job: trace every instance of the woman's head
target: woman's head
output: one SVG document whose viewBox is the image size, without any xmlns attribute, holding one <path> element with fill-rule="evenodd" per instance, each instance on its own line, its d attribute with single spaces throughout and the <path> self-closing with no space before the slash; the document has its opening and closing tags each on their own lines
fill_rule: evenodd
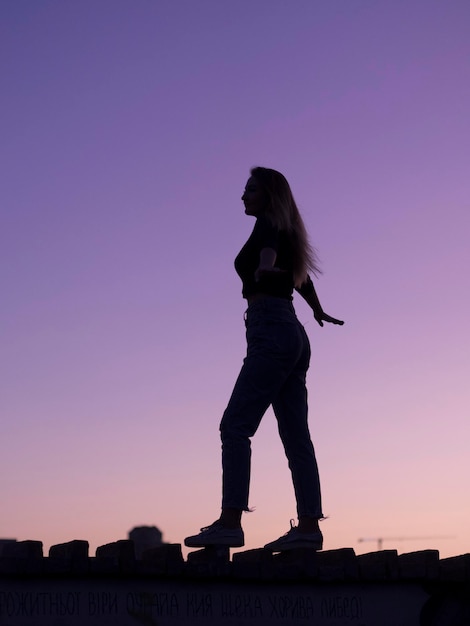
<svg viewBox="0 0 470 626">
<path fill-rule="evenodd" d="M 258 166 L 251 169 L 251 176 L 247 183 L 244 194 L 242 198 L 245 204 L 245 213 L 256 216 L 263 214 L 274 227 L 288 233 L 292 245 L 294 268 L 294 282 L 297 287 L 305 280 L 309 270 L 316 274 L 320 273 L 319 267 L 315 251 L 309 243 L 307 233 L 301 216 L 295 201 L 288 181 L 281 173 L 273 169 Z"/>
<path fill-rule="evenodd" d="M 244 192 L 242 196 L 242 200 L 245 206 L 245 213 L 256 217 L 265 213 L 268 197 L 263 185 L 255 177 L 251 176 L 247 181 Z"/>
<path fill-rule="evenodd" d="M 288 182 L 284 176 L 279 172 L 273 169 L 261 167 L 255 167 L 251 169 L 251 180 L 259 187 L 259 194 L 264 196 L 264 214 L 274 225 L 280 229 L 289 231 L 292 230 L 293 222 L 300 216 L 291 190 Z"/>
</svg>

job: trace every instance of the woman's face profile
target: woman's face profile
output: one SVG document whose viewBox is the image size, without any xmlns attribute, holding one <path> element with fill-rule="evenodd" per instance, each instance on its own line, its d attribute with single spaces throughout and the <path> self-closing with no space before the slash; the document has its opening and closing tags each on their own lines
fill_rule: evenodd
<svg viewBox="0 0 470 626">
<path fill-rule="evenodd" d="M 264 211 L 266 205 L 267 199 L 266 193 L 259 183 L 254 177 L 250 177 L 247 182 L 242 196 L 242 200 L 245 206 L 245 212 L 247 215 L 258 216 Z"/>
</svg>

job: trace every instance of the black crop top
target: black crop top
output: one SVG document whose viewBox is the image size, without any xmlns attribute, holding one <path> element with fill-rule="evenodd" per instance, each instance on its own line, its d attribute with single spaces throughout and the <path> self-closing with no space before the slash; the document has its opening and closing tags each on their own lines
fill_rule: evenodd
<svg viewBox="0 0 470 626">
<path fill-rule="evenodd" d="M 292 249 L 286 232 L 278 230 L 270 224 L 266 218 L 259 216 L 249 238 L 235 259 L 235 268 L 242 281 L 242 294 L 244 298 L 260 293 L 292 300 L 294 285 L 292 261 Z M 255 272 L 259 265 L 260 259 L 260 251 L 265 248 L 272 248 L 277 254 L 274 267 L 279 268 L 282 272 L 262 276 L 259 281 L 255 281 Z M 307 295 L 313 285 L 309 277 L 306 282 L 297 290 L 303 295 Z"/>
</svg>

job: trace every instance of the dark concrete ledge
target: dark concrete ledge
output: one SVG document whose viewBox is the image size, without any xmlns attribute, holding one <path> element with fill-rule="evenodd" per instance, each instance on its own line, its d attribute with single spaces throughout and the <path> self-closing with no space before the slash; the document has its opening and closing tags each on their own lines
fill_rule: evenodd
<svg viewBox="0 0 470 626">
<path fill-rule="evenodd" d="M 0 623 L 9 626 L 91 626 L 147 624 L 151 626 L 183 626 L 196 623 L 206 626 L 246 626 L 311 624 L 330 626 L 353 624 L 360 626 L 470 626 L 470 553 L 440 560 L 438 551 L 428 550 L 399 555 L 393 549 L 358 555 L 350 548 L 318 552 L 304 548 L 274 555 L 263 549 L 238 552 L 230 557 L 229 549 L 205 549 L 192 551 L 184 560 L 180 544 L 165 544 L 138 552 L 138 559 L 133 540 L 119 541 L 101 546 L 90 557 L 88 541 L 78 540 L 50 547 L 48 556 L 44 556 L 42 542 L 32 541 L 2 543 L 0 558 Z"/>
<path fill-rule="evenodd" d="M 314 580 L 323 582 L 364 581 L 439 581 L 469 583 L 470 579 L 470 553 L 440 560 L 438 550 L 428 550 L 398 555 L 395 550 L 386 550 L 356 555 L 352 547 L 318 552 L 311 549 L 296 549 L 276 554 L 260 549 L 237 552 L 231 556 L 228 548 L 208 548 L 189 552 L 186 562 L 183 558 L 180 544 L 166 544 L 145 550 L 140 559 L 136 558 L 133 540 L 122 540 L 98 547 L 94 557 L 89 556 L 89 543 L 83 540 L 75 540 L 70 542 L 51 546 L 48 557 L 44 556 L 42 543 L 38 541 L 10 542 L 4 545 L 0 557 L 0 577 L 10 576 L 99 575 L 111 575 L 174 576 L 188 578 L 219 578 L 266 581 L 285 581 Z"/>
</svg>

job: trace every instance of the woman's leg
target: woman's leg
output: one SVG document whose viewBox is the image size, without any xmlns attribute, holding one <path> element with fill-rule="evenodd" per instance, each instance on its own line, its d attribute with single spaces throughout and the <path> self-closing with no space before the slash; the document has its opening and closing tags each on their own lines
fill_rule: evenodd
<svg viewBox="0 0 470 626">
<path fill-rule="evenodd" d="M 220 425 L 222 448 L 222 509 L 248 510 L 248 506 L 251 460 L 251 438 L 256 432 L 264 414 L 274 399 L 288 374 L 271 359 L 261 354 L 254 354 L 246 357 Z"/>
<path fill-rule="evenodd" d="M 277 311 L 270 315 L 265 310 L 262 315 L 252 316 L 248 319 L 247 330 L 247 354 L 220 426 L 222 444 L 223 490 L 222 505 L 223 510 L 228 509 L 248 510 L 251 455 L 251 438 L 255 433 L 266 410 L 274 402 L 302 355 L 304 349 L 303 338 L 299 334 L 294 315 L 287 309 L 288 305 L 283 303 L 281 313 L 288 319 L 287 324 Z"/>
<path fill-rule="evenodd" d="M 308 425 L 308 414 L 306 376 L 310 358 L 310 346 L 304 330 L 299 323 L 299 332 L 302 338 L 303 348 L 302 358 L 298 362 L 296 367 L 285 381 L 273 403 L 273 407 L 278 423 L 279 433 L 285 450 L 292 476 L 297 504 L 297 510 L 299 521 L 299 530 L 311 532 L 318 528 L 317 520 L 323 517 L 319 476 L 317 463 Z"/>
<path fill-rule="evenodd" d="M 303 339 L 299 334 L 295 316 L 290 302 L 262 302 L 255 310 L 250 307 L 247 322 L 247 355 L 245 359 L 220 425 L 222 445 L 222 465 L 223 469 L 222 490 L 222 515 L 217 521 L 197 535 L 185 539 L 185 545 L 192 547 L 203 546 L 211 544 L 237 546 L 243 545 L 244 538 L 240 523 L 241 512 L 248 509 L 251 455 L 251 438 L 255 433 L 266 410 L 273 403 L 301 357 L 304 348 Z"/>
</svg>

